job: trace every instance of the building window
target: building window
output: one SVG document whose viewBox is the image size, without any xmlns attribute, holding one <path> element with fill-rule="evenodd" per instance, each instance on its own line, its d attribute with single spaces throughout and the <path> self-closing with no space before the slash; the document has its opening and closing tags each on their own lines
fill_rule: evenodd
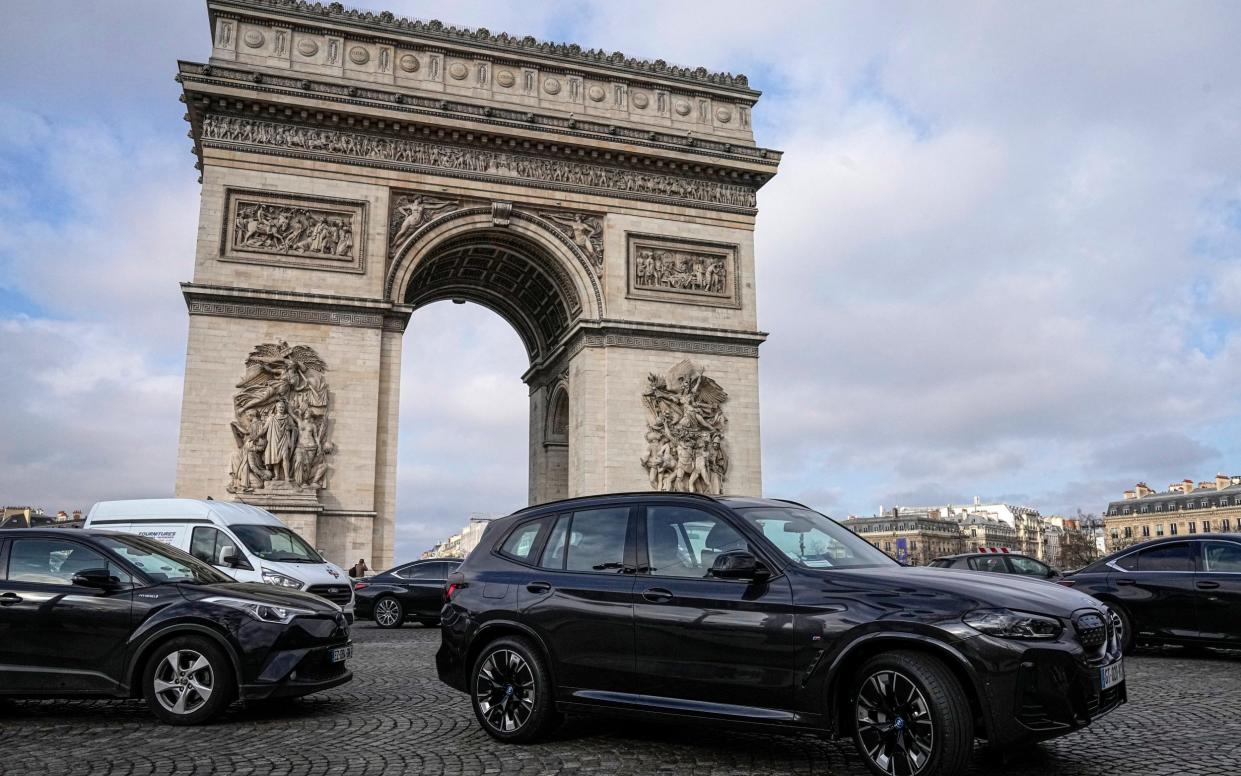
<svg viewBox="0 0 1241 776">
<path fill-rule="evenodd" d="M 1150 537 L 1150 525 L 1142 525 L 1142 537 Z"/>
<path fill-rule="evenodd" d="M 1156 504 L 1155 507 L 1155 511 L 1157 512 L 1161 512 L 1163 508 L 1163 504 Z"/>
<path fill-rule="evenodd" d="M 1124 534 L 1124 538 L 1128 539 L 1132 538 L 1132 527 L 1127 526 L 1123 528 Z"/>
<path fill-rule="evenodd" d="M 1124 509 L 1124 514 L 1128 515 L 1129 514 L 1131 513 L 1131 507 L 1126 506 Z"/>
<path fill-rule="evenodd" d="M 1119 538 L 1119 532 L 1117 528 L 1113 527 L 1110 532 L 1111 537 L 1114 541 Z"/>
<path fill-rule="evenodd" d="M 1178 534 L 1178 523 L 1171 523 L 1169 527 L 1170 535 L 1174 536 Z"/>
<path fill-rule="evenodd" d="M 1205 508 L 1208 507 L 1208 500 L 1204 498 L 1204 499 L 1201 500 L 1201 507 Z"/>
<path fill-rule="evenodd" d="M 1210 522 L 1205 520 L 1202 523 L 1202 533 L 1210 533 Z"/>
<path fill-rule="evenodd" d="M 1188 525 L 1188 533 L 1195 534 L 1197 526 L 1194 521 L 1190 521 L 1187 525 Z"/>
<path fill-rule="evenodd" d="M 1147 513 L 1148 511 L 1148 506 L 1144 505 L 1140 508 L 1140 513 Z"/>
<path fill-rule="evenodd" d="M 1164 525 L 1159 523 L 1156 527 L 1156 536 L 1164 536 Z"/>
<path fill-rule="evenodd" d="M 916 541 L 911 540 L 909 543 L 909 547 L 910 551 L 916 551 L 917 549 L 917 545 Z"/>
<path fill-rule="evenodd" d="M 1230 520 L 1226 518 L 1221 520 L 1221 530 L 1225 532 L 1230 531 Z"/>
</svg>

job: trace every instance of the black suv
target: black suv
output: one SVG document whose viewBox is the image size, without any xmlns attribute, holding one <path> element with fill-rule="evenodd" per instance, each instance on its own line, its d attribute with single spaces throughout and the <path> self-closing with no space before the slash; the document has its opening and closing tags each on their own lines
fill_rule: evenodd
<svg viewBox="0 0 1241 776">
<path fill-rule="evenodd" d="M 195 724 L 217 715 L 235 698 L 262 699 L 303 695 L 339 685 L 352 679 L 344 663 L 351 655 L 348 627 L 340 607 L 318 596 L 259 583 L 238 583 L 190 555 L 155 540 L 127 534 L 93 530 L 29 529 L 0 536 L 0 696 L 35 697 L 143 697 L 157 717 L 172 724 Z"/>
<path fill-rule="evenodd" d="M 528 742 L 548 731 L 565 711 L 603 710 L 820 729 L 852 737 L 870 768 L 879 775 L 950 774 L 965 768 L 977 734 L 997 745 L 1049 738 L 1080 728 L 1126 700 L 1120 640 L 1113 617 L 1101 602 L 1058 585 L 1030 579 L 903 567 L 837 523 L 801 505 L 779 500 L 651 493 L 588 497 L 533 507 L 493 522 L 461 568 L 449 575 L 437 667 L 441 680 L 469 695 L 483 730 L 501 741 Z"/>
</svg>

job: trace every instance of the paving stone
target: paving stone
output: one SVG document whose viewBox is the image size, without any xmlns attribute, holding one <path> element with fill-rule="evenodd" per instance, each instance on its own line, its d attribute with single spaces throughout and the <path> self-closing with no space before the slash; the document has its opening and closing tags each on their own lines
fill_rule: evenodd
<svg viewBox="0 0 1241 776">
<path fill-rule="evenodd" d="M 142 776 L 225 773 L 270 776 L 439 774 L 443 775 L 593 773 L 615 775 L 667 772 L 697 776 L 743 776 L 747 774 L 807 774 L 853 776 L 867 773 L 848 741 L 832 741 L 811 733 L 784 734 L 591 717 L 571 720 L 547 742 L 522 748 L 497 744 L 479 729 L 466 697 L 437 682 L 433 659 L 439 631 L 413 626 L 386 632 L 364 622 L 355 628 L 354 682 L 326 693 L 268 706 L 234 705 L 218 723 L 192 729 L 160 725 L 140 701 L 0 701 L 0 774 Z M 1020 776 L 1203 776 L 1241 773 L 1241 653 L 1212 652 L 1194 659 L 1171 649 L 1142 651 L 1127 662 L 1131 702 L 1082 731 L 1011 753 L 1006 763 L 980 744 L 969 773 Z"/>
</svg>

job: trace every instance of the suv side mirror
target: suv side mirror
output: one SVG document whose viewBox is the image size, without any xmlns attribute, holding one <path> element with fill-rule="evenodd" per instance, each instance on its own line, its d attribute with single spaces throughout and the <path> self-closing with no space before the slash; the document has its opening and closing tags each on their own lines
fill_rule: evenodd
<svg viewBox="0 0 1241 776">
<path fill-rule="evenodd" d="M 116 589 L 121 585 L 118 578 L 110 574 L 106 568 L 83 569 L 72 576 L 72 584 L 80 586 L 105 590 Z"/>
<path fill-rule="evenodd" d="M 770 575 L 770 571 L 758 561 L 752 553 L 742 550 L 735 550 L 722 553 L 716 557 L 709 572 L 709 576 L 721 579 L 747 579 L 755 581 L 761 581 L 767 579 Z"/>
</svg>

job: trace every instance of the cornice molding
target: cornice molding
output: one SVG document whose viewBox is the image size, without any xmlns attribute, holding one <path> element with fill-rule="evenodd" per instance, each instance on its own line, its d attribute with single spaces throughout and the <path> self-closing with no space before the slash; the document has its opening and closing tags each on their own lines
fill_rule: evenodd
<svg viewBox="0 0 1241 776">
<path fill-rule="evenodd" d="M 183 84 L 243 87 L 254 92 L 316 99 L 354 106 L 473 122 L 528 131 L 532 130 L 593 141 L 623 142 L 642 147 L 727 161 L 738 161 L 771 167 L 769 175 L 774 175 L 782 156 L 782 151 L 754 146 L 605 122 L 592 118 L 568 117 L 488 105 L 481 105 L 443 97 L 427 97 L 408 90 L 370 86 L 347 86 L 328 81 L 263 72 L 234 65 L 227 66 L 180 61 L 177 79 Z"/>
<path fill-rule="evenodd" d="M 609 53 L 599 49 L 583 49 L 580 45 L 540 41 L 530 35 L 520 37 L 504 33 L 494 34 L 485 28 L 470 29 L 447 25 L 437 20 L 422 20 L 399 16 L 387 11 L 377 13 L 349 8 L 340 3 L 311 3 L 304 0 L 211 0 L 212 20 L 220 9 L 231 9 L 238 13 L 276 13 L 319 22 L 354 25 L 378 34 L 395 35 L 414 35 L 446 44 L 479 47 L 511 56 L 537 56 L 616 71 L 627 75 L 664 79 L 726 89 L 754 100 L 762 93 L 750 88 L 746 75 L 709 71 L 703 67 L 692 68 L 670 64 L 661 59 L 652 60 L 629 57 L 618 51 Z"/>
</svg>

